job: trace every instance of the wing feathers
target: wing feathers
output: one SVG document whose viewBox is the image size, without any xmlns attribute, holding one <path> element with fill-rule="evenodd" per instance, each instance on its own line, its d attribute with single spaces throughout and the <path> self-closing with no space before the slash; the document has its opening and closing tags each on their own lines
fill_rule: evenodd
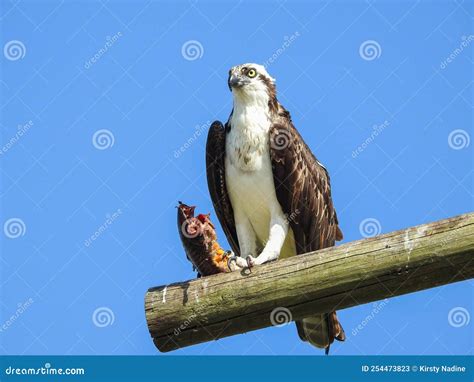
<svg viewBox="0 0 474 382">
<path fill-rule="evenodd" d="M 270 131 L 270 152 L 272 163 L 274 181 L 278 200 L 284 212 L 295 217 L 290 223 L 296 238 L 298 249 L 298 254 L 312 251 L 329 246 L 334 245 L 335 241 L 342 238 L 342 233 L 338 227 L 337 216 L 332 202 L 328 172 L 317 160 L 294 127 L 287 113 L 280 113 L 278 119 Z M 303 244 L 298 239 L 305 237 Z"/>
<path fill-rule="evenodd" d="M 336 240 L 342 240 L 342 233 L 338 226 L 337 216 L 332 202 L 329 176 L 326 169 L 319 163 L 292 124 L 289 114 L 280 105 L 280 111 L 270 131 L 270 153 L 277 198 L 285 214 L 294 217 L 290 221 L 290 225 L 294 234 L 297 254 L 306 253 L 334 245 Z M 301 339 L 321 348 L 325 348 L 327 353 L 334 338 L 341 340 L 345 339 L 344 331 L 339 323 L 335 312 L 308 317 L 296 322 L 298 333 Z"/>
<path fill-rule="evenodd" d="M 209 130 L 206 146 L 206 165 L 207 181 L 210 194 L 213 205 L 224 232 L 231 247 L 235 254 L 239 256 L 239 245 L 235 226 L 233 209 L 227 191 L 225 176 L 225 128 L 221 122 L 215 120 L 212 124 Z"/>
</svg>

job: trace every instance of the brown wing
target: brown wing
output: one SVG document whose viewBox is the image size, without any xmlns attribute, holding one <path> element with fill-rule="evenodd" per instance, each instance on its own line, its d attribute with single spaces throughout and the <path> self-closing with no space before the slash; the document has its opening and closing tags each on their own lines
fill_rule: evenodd
<svg viewBox="0 0 474 382">
<path fill-rule="evenodd" d="M 293 125 L 288 112 L 281 108 L 277 119 L 270 131 L 270 152 L 272 164 L 273 174 L 277 197 L 283 211 L 287 215 L 294 234 L 297 254 L 305 253 L 334 245 L 336 240 L 342 240 L 342 233 L 338 226 L 338 222 L 331 196 L 330 180 L 326 169 L 320 164 Z"/>
<path fill-rule="evenodd" d="M 239 246 L 235 225 L 233 210 L 227 191 L 225 176 L 225 144 L 226 132 L 225 128 L 221 122 L 215 120 L 211 126 L 208 134 L 206 148 L 206 167 L 208 187 L 213 205 L 224 232 L 233 251 L 237 256 L 240 255 Z"/>
<path fill-rule="evenodd" d="M 341 240 L 343 236 L 339 226 L 331 195 L 330 180 L 326 169 L 319 163 L 293 125 L 289 114 L 283 107 L 279 106 L 278 116 L 270 131 L 270 151 L 274 181 L 278 200 L 284 212 L 287 216 L 294 234 L 297 254 L 305 253 L 334 245 L 336 240 Z M 343 341 L 345 337 L 344 331 L 339 323 L 335 311 L 305 318 L 296 322 L 299 336 L 304 341 L 308 341 L 315 346 L 325 348 L 327 355 L 331 343 L 336 339 Z"/>
</svg>

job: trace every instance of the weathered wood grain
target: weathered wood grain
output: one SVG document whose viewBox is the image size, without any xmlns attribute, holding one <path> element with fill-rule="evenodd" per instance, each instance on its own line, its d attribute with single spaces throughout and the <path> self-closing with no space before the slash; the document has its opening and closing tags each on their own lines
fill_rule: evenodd
<svg viewBox="0 0 474 382">
<path fill-rule="evenodd" d="M 221 274 L 153 288 L 148 291 L 145 298 L 145 312 L 149 330 L 155 344 L 161 352 L 165 352 L 187 346 L 271 326 L 270 314 L 275 308 L 284 307 L 290 310 L 293 321 L 315 313 L 327 312 L 468 279 L 474 277 L 474 212 L 455 217 L 386 234 L 255 267 L 250 273 L 246 271 Z"/>
</svg>

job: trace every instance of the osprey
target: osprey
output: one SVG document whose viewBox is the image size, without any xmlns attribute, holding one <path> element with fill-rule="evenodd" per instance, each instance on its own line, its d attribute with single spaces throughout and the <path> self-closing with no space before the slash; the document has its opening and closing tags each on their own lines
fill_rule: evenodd
<svg viewBox="0 0 474 382">
<path fill-rule="evenodd" d="M 277 100 L 275 82 L 263 66 L 255 64 L 242 64 L 229 70 L 228 85 L 233 95 L 233 109 L 225 126 L 217 121 L 211 125 L 206 144 L 206 163 L 208 187 L 216 213 L 234 253 L 233 261 L 241 268 L 257 265 L 273 260 L 301 254 L 332 246 L 343 237 L 332 201 L 329 176 L 327 170 L 315 157 L 294 126 L 289 113 Z M 336 339 L 342 341 L 346 338 L 334 312 L 303 318 L 295 323 L 301 340 L 328 351 L 330 344 Z"/>
</svg>

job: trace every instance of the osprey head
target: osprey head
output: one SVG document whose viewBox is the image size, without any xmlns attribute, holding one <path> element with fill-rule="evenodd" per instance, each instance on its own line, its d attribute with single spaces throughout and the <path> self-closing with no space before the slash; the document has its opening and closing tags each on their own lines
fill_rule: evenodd
<svg viewBox="0 0 474 382">
<path fill-rule="evenodd" d="M 258 93 L 264 92 L 265 94 L 273 97 L 275 94 L 275 80 L 269 75 L 264 66 L 251 63 L 239 65 L 232 67 L 229 71 L 229 76 L 228 81 L 229 89 L 236 95 L 258 95 Z"/>
</svg>

